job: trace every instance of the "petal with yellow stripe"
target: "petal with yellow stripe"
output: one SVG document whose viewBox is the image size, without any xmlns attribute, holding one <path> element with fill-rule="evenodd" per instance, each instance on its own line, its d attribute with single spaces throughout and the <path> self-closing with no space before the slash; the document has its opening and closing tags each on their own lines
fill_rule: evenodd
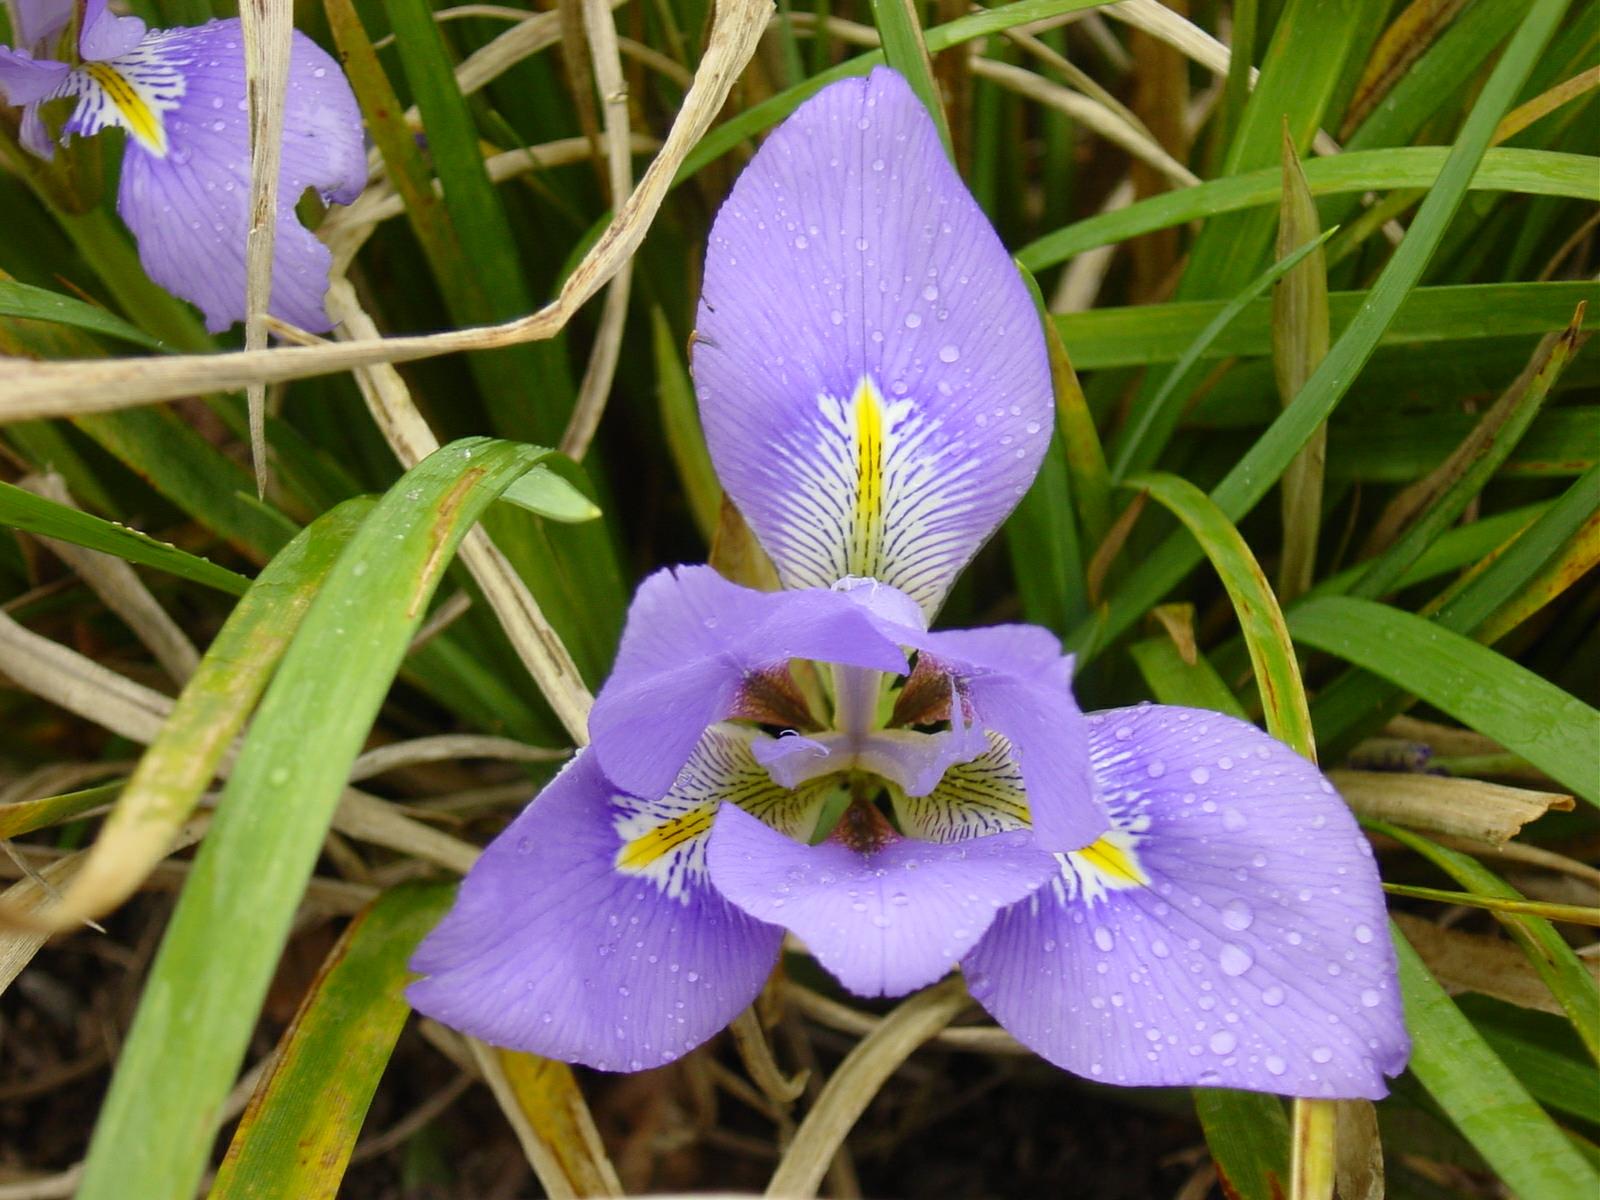
<svg viewBox="0 0 1600 1200">
<path fill-rule="evenodd" d="M 1085 848 L 1058 855 L 1059 877 L 999 916 L 963 966 L 971 993 L 1012 1034 L 1058 1066 L 1107 1083 L 1144 1086 L 1216 1086 L 1320 1098 L 1381 1098 L 1408 1051 L 1383 896 L 1369 845 L 1345 805 L 1314 765 L 1250 724 L 1204 710 L 1147 705 L 1089 715 L 1089 739 L 1095 785 L 1114 830 Z"/>
<path fill-rule="evenodd" d="M 407 990 L 417 1010 L 493 1044 L 609 1070 L 639 1070 L 673 1060 L 713 1035 L 754 999 L 776 960 L 782 930 L 755 920 L 729 904 L 704 878 L 704 806 L 688 798 L 674 809 L 643 810 L 606 780 L 592 751 L 584 750 L 486 850 L 466 877 L 452 910 L 420 946 L 411 964 L 424 977 Z"/>
<path fill-rule="evenodd" d="M 935 612 L 957 573 L 1016 504 L 1037 471 L 1050 435 L 1052 406 L 1048 361 L 1033 304 L 1012 260 L 949 162 L 927 113 L 898 74 L 880 70 L 822 90 L 770 136 L 722 205 L 710 235 L 692 364 L 707 440 L 720 479 L 790 587 L 827 586 L 846 576 L 869 576 L 913 596 L 926 614 Z"/>
</svg>

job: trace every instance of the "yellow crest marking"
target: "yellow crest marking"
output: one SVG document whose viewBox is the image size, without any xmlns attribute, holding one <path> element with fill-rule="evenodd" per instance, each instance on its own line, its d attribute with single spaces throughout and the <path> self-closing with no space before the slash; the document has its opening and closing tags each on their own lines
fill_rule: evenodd
<svg viewBox="0 0 1600 1200">
<path fill-rule="evenodd" d="M 1090 885 L 1090 879 L 1102 890 L 1121 890 L 1149 886 L 1150 878 L 1143 869 L 1135 852 L 1136 838 L 1121 830 L 1114 830 L 1104 835 L 1092 844 L 1077 851 L 1069 852 L 1066 857 L 1084 882 L 1086 892 L 1097 890 Z"/>
<path fill-rule="evenodd" d="M 167 149 L 166 131 L 161 117 L 146 101 L 130 81 L 113 66 L 105 62 L 86 62 L 81 68 L 101 89 L 120 114 L 129 133 L 155 154 L 165 156 Z"/>
<path fill-rule="evenodd" d="M 617 853 L 614 864 L 619 870 L 637 873 L 645 872 L 655 863 L 676 848 L 709 831 L 715 814 L 715 806 L 704 806 L 670 819 L 624 844 Z"/>
<path fill-rule="evenodd" d="M 856 492 L 849 552 L 849 571 L 857 575 L 872 575 L 881 553 L 885 499 L 884 459 L 885 447 L 884 411 L 881 398 L 870 380 L 863 378 L 857 387 L 854 397 L 855 448 L 856 452 Z"/>
</svg>

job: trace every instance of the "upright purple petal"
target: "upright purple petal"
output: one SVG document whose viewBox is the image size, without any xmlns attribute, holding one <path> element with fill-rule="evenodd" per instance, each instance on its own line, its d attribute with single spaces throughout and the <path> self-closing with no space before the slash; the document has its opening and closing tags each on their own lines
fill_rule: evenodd
<svg viewBox="0 0 1600 1200">
<path fill-rule="evenodd" d="M 619 794 L 604 779 L 593 751 L 585 751 L 492 843 L 465 879 L 454 907 L 418 949 L 411 965 L 427 977 L 409 987 L 407 997 L 419 1011 L 491 1043 L 608 1070 L 636 1070 L 673 1060 L 712 1036 L 755 998 L 776 959 L 782 930 L 752 919 L 723 900 L 705 879 L 705 806 L 693 798 L 674 797 L 648 804 Z"/>
<path fill-rule="evenodd" d="M 144 21 L 136 17 L 122 17 L 109 12 L 106 0 L 86 0 L 79 36 L 79 53 L 84 60 L 92 62 L 114 59 L 134 49 L 145 36 L 147 28 Z"/>
<path fill-rule="evenodd" d="M 141 261 L 152 280 L 201 308 L 209 330 L 218 332 L 244 317 L 250 165 L 248 117 L 240 24 L 230 20 L 151 33 L 136 49 L 110 63 L 141 96 L 157 120 L 154 126 L 101 98 L 86 94 L 68 130 L 88 134 L 109 123 L 131 128 L 118 199 L 119 212 L 138 238 Z M 279 188 L 271 314 L 315 333 L 331 327 L 324 305 L 331 256 L 295 216 L 295 206 L 308 187 L 327 200 L 349 203 L 365 184 L 365 167 L 360 110 L 337 64 L 313 42 L 296 31 L 292 45 Z"/>
<path fill-rule="evenodd" d="M 998 910 L 1028 894 L 1055 874 L 1054 859 L 1038 851 L 1027 832 L 1014 832 L 944 846 L 896 838 L 866 854 L 831 839 L 813 847 L 791 839 L 731 807 L 720 814 L 711 838 L 709 859 L 712 881 L 726 898 L 756 919 L 779 923 L 798 935 L 817 959 L 849 990 L 863 996 L 900 996 L 943 977 L 982 936 Z"/>
<path fill-rule="evenodd" d="M 1053 850 L 1072 850 L 1090 844 L 1107 829 L 1106 818 L 1095 799 L 1094 783 L 1090 774 L 1086 723 L 1071 691 L 1071 658 L 1062 656 L 1059 643 L 1047 630 L 1032 626 L 1016 625 L 929 633 L 920 639 L 918 669 L 951 674 L 976 726 L 1006 738 L 1024 780 L 1034 830 L 1041 846 Z"/>
<path fill-rule="evenodd" d="M 56 48 L 45 45 L 64 30 L 71 19 L 73 11 L 73 0 L 11 0 L 12 30 L 17 46 L 39 54 L 47 54 Z"/>
<path fill-rule="evenodd" d="M 931 615 L 957 573 L 1017 502 L 1036 472 L 1050 434 L 1051 388 L 1046 351 L 1032 302 L 1009 256 L 948 161 L 930 118 L 900 76 L 881 68 L 866 78 L 839 81 L 817 94 L 774 131 L 737 182 L 713 224 L 692 362 L 707 439 L 719 476 L 790 587 L 825 586 L 845 576 L 869 576 L 907 592 Z"/>
<path fill-rule="evenodd" d="M 1147 705 L 1089 717 L 1095 778 L 1118 832 L 1085 852 L 1060 856 L 1064 868 L 1052 884 L 1002 914 L 964 965 L 972 993 L 1010 1032 L 1050 1061 L 1079 1074 L 1119 1084 L 1220 1086 L 1312 1097 L 1381 1098 L 1409 1054 L 1385 906 L 1370 848 L 1345 805 L 1313 765 L 1253 727 L 1209 711 Z"/>
<path fill-rule="evenodd" d="M 749 684 L 764 671 L 796 659 L 817 659 L 894 672 L 905 670 L 905 656 L 873 613 L 846 593 L 822 589 L 769 594 L 731 584 L 705 566 L 658 571 L 642 584 L 632 602 L 613 673 L 599 694 L 590 717 L 590 737 L 607 775 L 622 788 L 641 796 L 665 792 L 708 726 L 735 713 Z"/>
</svg>

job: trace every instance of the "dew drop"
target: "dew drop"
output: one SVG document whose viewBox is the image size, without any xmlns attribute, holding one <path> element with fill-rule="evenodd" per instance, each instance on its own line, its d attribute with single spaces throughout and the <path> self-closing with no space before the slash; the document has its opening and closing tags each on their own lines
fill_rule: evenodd
<svg viewBox="0 0 1600 1200">
<path fill-rule="evenodd" d="M 1268 1072 L 1275 1076 L 1281 1076 L 1286 1070 L 1286 1064 L 1284 1059 L 1275 1055 L 1270 1055 L 1264 1060 L 1264 1064 Z"/>
<path fill-rule="evenodd" d="M 1230 807 L 1223 810 L 1222 819 L 1224 828 L 1231 832 L 1237 832 L 1246 828 L 1248 820 L 1238 809 Z"/>
<path fill-rule="evenodd" d="M 1253 964 L 1253 957 L 1250 951 L 1234 943 L 1225 943 L 1219 955 L 1219 965 L 1224 974 L 1235 977 L 1244 974 Z"/>
<path fill-rule="evenodd" d="M 1237 1040 L 1235 1035 L 1227 1031 L 1219 1031 L 1211 1036 L 1208 1043 L 1212 1052 L 1220 1055 L 1229 1053 L 1237 1046 Z"/>
<path fill-rule="evenodd" d="M 1233 931 L 1242 931 L 1248 929 L 1253 922 L 1254 915 L 1249 905 L 1241 899 L 1234 899 L 1225 906 L 1222 913 L 1222 919 L 1225 926 Z"/>
<path fill-rule="evenodd" d="M 1333 1054 L 1332 1050 L 1325 1046 L 1317 1046 L 1311 1052 L 1311 1058 L 1316 1062 L 1320 1064 L 1324 1064 L 1332 1060 Z"/>
<path fill-rule="evenodd" d="M 913 329 L 917 328 L 921 325 L 922 321 L 921 317 L 915 313 L 908 313 L 904 319 L 905 326 L 909 329 Z"/>
<path fill-rule="evenodd" d="M 1363 944 L 1371 943 L 1374 935 L 1371 928 L 1363 923 L 1355 927 L 1354 935 L 1357 941 Z"/>
<path fill-rule="evenodd" d="M 959 348 L 952 344 L 947 344 L 939 349 L 938 356 L 940 361 L 948 364 L 956 362 L 960 356 Z"/>
<path fill-rule="evenodd" d="M 1096 945 L 1102 952 L 1110 952 L 1114 946 L 1114 936 L 1109 929 L 1103 926 L 1097 926 L 1093 933 L 1093 938 Z"/>
<path fill-rule="evenodd" d="M 1202 766 L 1192 769 L 1190 773 L 1190 777 L 1193 782 L 1198 785 L 1202 785 L 1208 782 L 1210 778 L 1210 773 L 1208 769 Z"/>
<path fill-rule="evenodd" d="M 1282 1005 L 1285 999 L 1285 992 L 1279 987 L 1275 985 L 1266 989 L 1262 994 L 1261 998 L 1263 1004 L 1269 1007 L 1276 1007 Z"/>
<path fill-rule="evenodd" d="M 1359 997 L 1362 1005 L 1369 1008 L 1375 1007 L 1381 1002 L 1381 996 L 1375 989 L 1364 989 Z"/>
</svg>

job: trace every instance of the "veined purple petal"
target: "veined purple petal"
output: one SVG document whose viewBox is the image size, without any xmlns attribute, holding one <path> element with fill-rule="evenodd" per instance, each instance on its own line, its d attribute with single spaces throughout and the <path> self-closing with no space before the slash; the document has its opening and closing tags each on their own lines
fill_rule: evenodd
<svg viewBox="0 0 1600 1200">
<path fill-rule="evenodd" d="M 39 106 L 36 102 L 25 107 L 19 131 L 19 141 L 26 148 L 40 157 L 49 160 L 54 156 L 54 143 L 39 113 Z"/>
<path fill-rule="evenodd" d="M 19 107 L 33 105 L 47 97 L 59 87 L 71 69 L 66 64 L 44 59 L 36 60 L 27 52 L 0 46 L 0 95 L 8 104 Z"/>
<path fill-rule="evenodd" d="M 17 46 L 37 54 L 48 54 L 53 47 L 45 45 L 65 29 L 72 16 L 73 8 L 72 0 L 11 0 L 12 30 Z"/>
<path fill-rule="evenodd" d="M 147 28 L 144 21 L 136 17 L 122 17 L 109 12 L 106 0 L 86 0 L 79 36 L 79 52 L 83 59 L 91 62 L 113 59 L 134 49 L 145 36 Z"/>
<path fill-rule="evenodd" d="M 930 118 L 900 76 L 884 68 L 827 86 L 774 131 L 739 179 L 713 224 L 692 365 L 708 442 L 719 476 L 790 587 L 825 586 L 845 576 L 869 576 L 907 592 L 931 615 L 953 578 L 1016 503 L 1036 473 L 1050 433 L 1051 389 L 1046 351 L 1034 307 L 1012 261 L 944 154 Z"/>
<path fill-rule="evenodd" d="M 708 725 L 734 714 L 747 681 L 762 670 L 796 659 L 816 659 L 894 672 L 905 670 L 905 656 L 894 640 L 880 629 L 881 621 L 848 594 L 825 589 L 764 593 L 733 585 L 705 566 L 659 571 L 643 582 L 632 602 L 613 673 L 600 692 L 590 716 L 590 735 L 606 774 L 623 789 L 639 795 L 659 795 L 669 787 Z"/>
<path fill-rule="evenodd" d="M 739 810 L 724 809 L 712 834 L 708 858 L 712 881 L 726 898 L 758 920 L 780 923 L 798 935 L 821 964 L 851 991 L 861 996 L 902 995 L 941 978 L 979 940 L 1000 909 L 1026 895 L 1055 874 L 1055 860 L 1037 850 L 1029 833 L 1015 832 L 944 846 L 895 838 L 874 852 L 862 853 L 833 839 L 812 847 L 792 840 Z"/>
<path fill-rule="evenodd" d="M 895 810 L 901 830 L 915 839 L 941 843 L 955 842 L 1031 827 L 1026 791 L 1008 741 L 996 734 L 985 735 L 981 752 L 945 768 L 935 787 L 925 793 L 908 790 L 894 795 Z"/>
<path fill-rule="evenodd" d="M 1107 829 L 1106 819 L 1095 799 L 1085 721 L 1071 691 L 1072 659 L 1061 654 L 1059 642 L 1046 630 L 1035 626 L 1014 625 L 928 633 L 916 644 L 921 651 L 917 669 L 951 674 L 975 726 L 1005 737 L 1024 780 L 1034 830 L 1041 846 L 1054 850 L 1076 849 L 1092 843 Z"/>
<path fill-rule="evenodd" d="M 1090 716 L 1090 741 L 1096 780 L 1118 832 L 1089 851 L 1059 856 L 1063 868 L 1052 884 L 1002 914 L 964 966 L 972 993 L 1011 1033 L 1050 1061 L 1081 1075 L 1127 1085 L 1211 1085 L 1311 1097 L 1380 1098 L 1409 1055 L 1385 906 L 1369 846 L 1340 798 L 1312 764 L 1250 725 L 1209 711 L 1145 705 Z"/>
<path fill-rule="evenodd" d="M 114 70 L 137 98 L 115 103 L 87 68 L 81 73 L 80 106 L 66 128 L 87 135 L 113 123 L 130 130 L 118 199 L 119 212 L 137 237 L 142 264 L 153 281 L 202 308 L 209 330 L 219 332 L 245 316 L 245 251 L 248 222 L 250 153 L 240 22 L 227 19 L 196 27 L 152 32 L 133 50 L 96 68 Z M 294 207 L 308 187 L 327 200 L 348 203 L 361 191 L 366 173 L 360 111 L 336 62 L 298 31 L 292 43 L 279 188 L 271 314 L 317 333 L 331 327 L 324 305 L 331 254 L 295 217 Z"/>
<path fill-rule="evenodd" d="M 454 907 L 418 948 L 411 965 L 426 976 L 406 991 L 417 1010 L 491 1043 L 608 1070 L 637 1070 L 675 1059 L 712 1036 L 756 997 L 776 958 L 782 930 L 753 920 L 721 898 L 704 877 L 704 843 L 710 819 L 693 796 L 645 802 L 617 794 L 601 773 L 593 751 L 583 751 L 491 845 L 466 877 Z"/>
</svg>

